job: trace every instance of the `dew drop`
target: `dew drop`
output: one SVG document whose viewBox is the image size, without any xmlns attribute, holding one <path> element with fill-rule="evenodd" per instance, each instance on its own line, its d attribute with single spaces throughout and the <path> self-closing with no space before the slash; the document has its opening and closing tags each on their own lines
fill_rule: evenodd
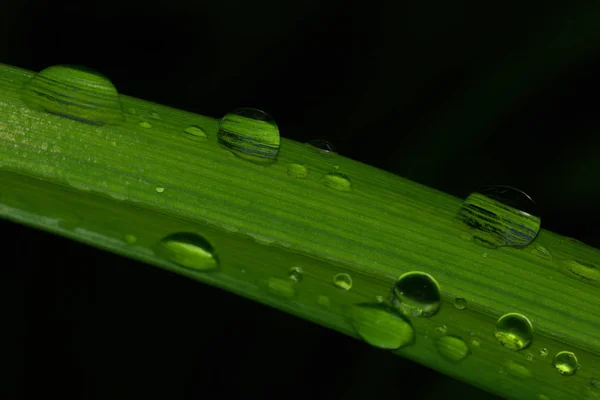
<svg viewBox="0 0 600 400">
<path fill-rule="evenodd" d="M 463 310 L 465 309 L 467 305 L 467 301 L 463 298 L 455 298 L 453 302 L 454 307 L 459 310 Z"/>
<path fill-rule="evenodd" d="M 224 116 L 220 121 L 218 137 L 220 143 L 231 150 L 235 155 L 252 162 L 262 164 L 271 163 L 275 161 L 279 152 L 280 142 L 280 136 L 278 127 L 274 120 L 267 114 L 263 111 L 251 108 L 240 108 Z"/>
<path fill-rule="evenodd" d="M 296 290 L 294 286 L 294 283 L 288 280 L 275 277 L 268 277 L 264 282 L 264 286 L 273 294 L 280 297 L 287 298 L 293 298 L 296 294 Z"/>
<path fill-rule="evenodd" d="M 72 65 L 58 65 L 46 68 L 32 77 L 23 87 L 21 91 L 21 99 L 32 109 L 43 111 L 93 125 L 117 124 L 124 121 L 124 114 L 118 92 L 108 78 L 93 70 L 85 67 Z"/>
<path fill-rule="evenodd" d="M 207 139 L 207 135 L 204 130 L 200 127 L 196 125 L 192 125 L 187 127 L 184 131 L 187 134 L 191 136 L 189 137 L 195 138 Z"/>
<path fill-rule="evenodd" d="M 509 361 L 505 364 L 506 372 L 512 376 L 521 379 L 531 378 L 532 374 L 530 370 L 524 365 L 513 361 Z"/>
<path fill-rule="evenodd" d="M 533 328 L 531 322 L 523 315 L 515 313 L 508 313 L 503 316 L 497 321 L 494 335 L 500 344 L 509 349 L 516 351 L 521 350 L 530 345 L 533 337 Z"/>
<path fill-rule="evenodd" d="M 579 280 L 585 283 L 595 286 L 600 286 L 600 268 L 593 264 L 582 261 L 568 260 L 561 260 L 559 264 L 560 264 L 562 273 L 568 276 Z"/>
<path fill-rule="evenodd" d="M 557 353 L 553 361 L 553 365 L 560 374 L 564 376 L 569 376 L 573 375 L 577 372 L 580 367 L 577 359 L 574 353 L 566 351 L 561 352 Z"/>
<path fill-rule="evenodd" d="M 348 313 L 352 325 L 357 333 L 364 341 L 373 346 L 384 349 L 395 350 L 414 343 L 415 339 L 414 331 L 409 322 L 404 319 L 402 315 L 393 309 L 380 304 L 362 304 L 351 307 Z"/>
<path fill-rule="evenodd" d="M 528 352 L 526 355 L 526 359 L 529 361 L 533 361 L 534 359 L 534 355 L 532 353 Z"/>
<path fill-rule="evenodd" d="M 157 193 L 163 193 L 165 189 L 162 187 L 156 187 L 155 189 Z"/>
<path fill-rule="evenodd" d="M 481 343 L 480 339 L 476 337 L 474 338 L 472 338 L 471 342 L 472 346 L 476 347 L 480 347 Z"/>
<path fill-rule="evenodd" d="M 536 245 L 531 248 L 531 252 L 535 255 L 541 258 L 550 260 L 552 257 L 551 253 L 543 246 L 541 245 Z"/>
<path fill-rule="evenodd" d="M 336 150 L 334 146 L 329 142 L 325 140 L 320 139 L 316 139 L 308 142 L 307 141 L 307 145 L 314 151 L 318 153 L 323 156 L 331 157 L 336 154 Z"/>
<path fill-rule="evenodd" d="M 548 350 L 545 348 L 543 348 L 539 350 L 539 355 L 542 357 L 546 357 L 548 354 Z"/>
<path fill-rule="evenodd" d="M 148 129 L 153 127 L 152 126 L 149 122 L 145 121 L 141 121 L 138 125 L 141 127 Z"/>
<path fill-rule="evenodd" d="M 337 287 L 345 291 L 351 290 L 352 286 L 352 279 L 350 275 L 346 273 L 339 273 L 334 276 L 333 280 L 333 284 Z"/>
<path fill-rule="evenodd" d="M 303 269 L 300 267 L 292 267 L 288 272 L 288 277 L 292 282 L 297 283 L 301 282 L 303 278 Z"/>
<path fill-rule="evenodd" d="M 324 185 L 336 190 L 347 192 L 352 191 L 352 185 L 350 180 L 347 175 L 339 172 L 330 172 L 323 176 L 322 181 Z"/>
<path fill-rule="evenodd" d="M 204 238 L 196 233 L 186 232 L 179 232 L 167 236 L 160 241 L 157 247 L 157 253 L 169 260 L 181 266 L 198 271 L 205 271 L 216 270 L 219 265 L 219 261 L 211 244 Z"/>
<path fill-rule="evenodd" d="M 436 331 L 441 334 L 446 334 L 447 332 L 447 326 L 445 325 L 441 325 L 436 327 Z"/>
<path fill-rule="evenodd" d="M 525 247 L 533 241 L 540 230 L 541 220 L 536 206 L 532 199 L 522 191 L 506 186 L 491 186 L 472 193 L 463 203 L 458 214 L 459 219 L 473 230 L 471 232 L 477 242 L 487 247 L 494 248 L 503 246 L 518 247 Z"/>
<path fill-rule="evenodd" d="M 319 295 L 317 299 L 317 304 L 318 304 L 323 307 L 329 307 L 330 305 L 330 299 L 326 296 L 323 295 Z"/>
<path fill-rule="evenodd" d="M 124 237 L 125 241 L 130 244 L 135 244 L 137 241 L 137 237 L 131 234 L 126 234 Z"/>
<path fill-rule="evenodd" d="M 289 177 L 297 179 L 306 179 L 308 174 L 308 169 L 304 165 L 296 163 L 293 163 L 288 165 L 287 169 L 287 173 Z"/>
<path fill-rule="evenodd" d="M 452 362 L 456 363 L 461 361 L 466 358 L 469 353 L 469 349 L 467 344 L 461 339 L 457 337 L 453 336 L 443 336 L 436 340 L 435 345 L 440 355 L 445 359 Z"/>
<path fill-rule="evenodd" d="M 376 296 L 376 299 L 377 303 L 383 303 L 384 301 L 384 297 L 382 296 Z"/>
<path fill-rule="evenodd" d="M 393 292 L 394 298 L 393 305 L 406 315 L 418 317 L 429 317 L 435 314 L 440 308 L 440 293 L 439 286 L 431 275 L 421 272 L 413 271 L 402 275 L 396 282 L 393 287 Z"/>
</svg>

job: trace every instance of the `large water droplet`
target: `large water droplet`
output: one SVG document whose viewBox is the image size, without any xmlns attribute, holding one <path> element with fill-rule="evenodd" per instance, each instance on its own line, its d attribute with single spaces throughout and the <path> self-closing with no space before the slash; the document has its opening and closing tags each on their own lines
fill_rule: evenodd
<svg viewBox="0 0 600 400">
<path fill-rule="evenodd" d="M 492 248 L 503 246 L 518 247 L 525 247 L 534 240 L 540 229 L 541 220 L 534 202 L 528 195 L 517 189 L 505 186 L 492 186 L 472 193 L 463 203 L 457 217 L 468 226 L 473 228 L 471 233 L 479 243 Z"/>
<path fill-rule="evenodd" d="M 465 309 L 467 305 L 467 301 L 463 298 L 455 298 L 453 302 L 454 307 L 459 310 L 463 310 Z"/>
<path fill-rule="evenodd" d="M 206 139 L 207 135 L 204 130 L 200 127 L 196 125 L 192 125 L 188 127 L 183 131 L 187 134 L 190 135 L 191 138 L 195 138 Z"/>
<path fill-rule="evenodd" d="M 45 69 L 32 77 L 23 87 L 21 91 L 21 99 L 31 108 L 62 116 L 71 119 L 95 125 L 116 124 L 124 121 L 124 114 L 118 92 L 108 78 L 95 71 L 81 66 L 65 65 L 57 65 Z"/>
<path fill-rule="evenodd" d="M 352 279 L 350 275 L 346 273 L 339 273 L 334 276 L 333 280 L 333 284 L 339 288 L 345 291 L 350 290 L 352 287 Z"/>
<path fill-rule="evenodd" d="M 455 363 L 460 361 L 466 358 L 469 353 L 469 349 L 467 344 L 461 339 L 457 337 L 453 336 L 443 336 L 436 340 L 435 344 L 438 351 L 443 358 L 447 360 Z"/>
<path fill-rule="evenodd" d="M 401 314 L 394 310 L 381 304 L 362 304 L 351 307 L 348 313 L 352 324 L 358 335 L 366 342 L 378 348 L 395 350 L 413 343 L 415 339 L 414 331 L 410 323 L 405 320 Z"/>
<path fill-rule="evenodd" d="M 413 271 L 405 274 L 400 277 L 394 285 L 393 290 L 393 305 L 406 315 L 421 317 L 429 317 L 435 314 L 440 308 L 440 293 L 439 286 L 433 277 L 427 273 Z"/>
<path fill-rule="evenodd" d="M 294 163 L 288 165 L 287 169 L 287 173 L 289 177 L 297 179 L 306 179 L 308 174 L 308 170 L 305 165 Z"/>
<path fill-rule="evenodd" d="M 339 172 L 330 172 L 323 176 L 322 180 L 323 184 L 333 189 L 341 191 L 348 192 L 352 190 L 352 185 L 350 180 L 347 175 Z"/>
<path fill-rule="evenodd" d="M 287 298 L 291 298 L 295 296 L 296 292 L 293 282 L 284 279 L 273 277 L 268 277 L 264 282 L 264 284 L 269 291 L 273 294 L 280 297 Z"/>
<path fill-rule="evenodd" d="M 510 313 L 500 317 L 496 324 L 495 336 L 499 343 L 509 349 L 517 351 L 525 348 L 530 345 L 533 337 L 533 328 L 531 322 L 523 315 L 515 313 Z"/>
<path fill-rule="evenodd" d="M 566 351 L 561 352 L 557 353 L 553 361 L 553 365 L 560 374 L 566 376 L 574 375 L 578 371 L 579 367 L 578 361 L 574 353 Z"/>
<path fill-rule="evenodd" d="M 292 267 L 288 272 L 288 278 L 292 281 L 296 283 L 298 283 L 302 281 L 303 277 L 303 271 L 301 267 Z"/>
<path fill-rule="evenodd" d="M 240 157 L 253 162 L 262 164 L 274 162 L 278 155 L 280 144 L 280 136 L 278 127 L 274 120 L 266 113 L 257 109 L 247 108 L 240 108 L 226 115 L 221 119 L 218 134 L 219 142 L 228 148 L 236 155 Z"/>
<path fill-rule="evenodd" d="M 181 232 L 168 235 L 160 241 L 157 251 L 162 256 L 179 265 L 198 271 L 208 271 L 217 269 L 219 265 L 219 261 L 211 244 L 204 238 L 198 234 L 187 232 Z"/>
<path fill-rule="evenodd" d="M 330 157 L 335 155 L 336 151 L 335 147 L 329 142 L 325 140 L 319 139 L 311 140 L 306 144 L 313 150 L 324 156 Z"/>
<path fill-rule="evenodd" d="M 570 277 L 574 278 L 591 285 L 596 286 L 600 286 L 600 269 L 594 264 L 579 260 L 578 261 L 572 260 L 561 260 L 560 263 L 562 273 Z"/>
<path fill-rule="evenodd" d="M 525 366 L 519 363 L 512 361 L 508 361 L 505 365 L 507 373 L 512 376 L 522 379 L 530 378 L 532 375 L 531 371 Z"/>
</svg>

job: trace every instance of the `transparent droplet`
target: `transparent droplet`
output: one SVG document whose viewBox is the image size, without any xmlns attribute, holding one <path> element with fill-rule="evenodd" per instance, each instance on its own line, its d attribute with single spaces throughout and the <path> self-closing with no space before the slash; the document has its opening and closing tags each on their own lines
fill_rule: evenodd
<svg viewBox="0 0 600 400">
<path fill-rule="evenodd" d="M 251 108 L 240 108 L 224 116 L 220 121 L 218 137 L 220 143 L 230 149 L 235 155 L 252 162 L 261 164 L 270 163 L 275 161 L 279 152 L 280 144 L 280 136 L 278 127 L 274 120 L 265 112 Z"/>
<path fill-rule="evenodd" d="M 472 346 L 476 347 L 480 347 L 481 343 L 480 339 L 476 337 L 474 338 L 472 338 L 471 342 Z"/>
<path fill-rule="evenodd" d="M 541 245 L 536 245 L 531 247 L 531 252 L 541 258 L 550 260 L 552 257 L 551 253 L 543 246 Z"/>
<path fill-rule="evenodd" d="M 156 187 L 155 189 L 157 193 L 163 193 L 165 189 L 162 187 Z"/>
<path fill-rule="evenodd" d="M 436 348 L 441 356 L 445 359 L 452 362 L 458 362 L 466 358 L 469 353 L 469 349 L 465 341 L 457 337 L 453 336 L 444 336 L 437 339 L 435 343 Z"/>
<path fill-rule="evenodd" d="M 320 139 L 316 139 L 308 142 L 307 141 L 307 145 L 314 151 L 324 156 L 330 157 L 336 154 L 336 150 L 334 146 L 329 142 L 325 140 Z"/>
<path fill-rule="evenodd" d="M 463 310 L 465 309 L 467 305 L 467 301 L 463 298 L 455 298 L 453 302 L 454 307 L 459 310 Z"/>
<path fill-rule="evenodd" d="M 150 124 L 148 121 L 141 121 L 138 125 L 141 127 L 149 129 L 150 128 L 152 128 L 151 122 Z"/>
<path fill-rule="evenodd" d="M 578 361 L 574 353 L 566 351 L 561 352 L 557 353 L 553 361 L 553 365 L 560 374 L 566 376 L 574 375 L 578 371 L 579 367 Z"/>
<path fill-rule="evenodd" d="M 360 337 L 366 342 L 373 346 L 384 349 L 395 350 L 414 343 L 415 339 L 414 330 L 408 321 L 406 321 L 402 315 L 393 309 L 380 304 L 361 304 L 351 307 L 348 313 L 352 325 Z"/>
<path fill-rule="evenodd" d="M 287 169 L 287 173 L 289 177 L 297 179 L 306 179 L 308 174 L 308 170 L 304 165 L 295 163 L 293 163 L 288 165 Z"/>
<path fill-rule="evenodd" d="M 298 283 L 302 281 L 303 277 L 303 269 L 300 267 L 292 267 L 288 272 L 288 278 L 292 281 L 296 283 Z"/>
<path fill-rule="evenodd" d="M 382 296 L 376 296 L 376 301 L 379 303 L 383 303 L 384 301 L 384 297 Z"/>
<path fill-rule="evenodd" d="M 191 136 L 189 137 L 195 138 L 206 139 L 207 135 L 205 131 L 200 127 L 196 125 L 192 125 L 185 128 L 184 132 L 189 135 Z"/>
<path fill-rule="evenodd" d="M 347 175 L 339 172 L 330 172 L 323 176 L 322 181 L 324 185 L 337 190 L 341 191 L 348 192 L 352 190 L 352 185 L 350 180 Z"/>
<path fill-rule="evenodd" d="M 439 310 L 441 302 L 439 286 L 431 275 L 421 272 L 414 271 L 402 275 L 396 282 L 393 287 L 394 300 L 393 305 L 406 315 L 421 317 L 429 317 L 435 314 Z"/>
<path fill-rule="evenodd" d="M 447 326 L 445 325 L 441 325 L 436 327 L 436 332 L 440 333 L 441 334 L 446 334 L 447 332 Z"/>
<path fill-rule="evenodd" d="M 526 359 L 529 361 L 533 361 L 534 359 L 534 355 L 532 353 L 528 352 L 527 354 L 526 352 Z"/>
<path fill-rule="evenodd" d="M 216 270 L 220 264 L 212 245 L 204 238 L 196 233 L 186 232 L 181 232 L 170 234 L 160 241 L 156 252 L 169 260 L 181 266 L 198 271 L 205 271 Z"/>
<path fill-rule="evenodd" d="M 275 277 L 268 277 L 264 282 L 264 284 L 270 293 L 280 297 L 287 298 L 293 298 L 296 294 L 296 290 L 294 286 L 294 283 L 288 280 Z"/>
<path fill-rule="evenodd" d="M 574 278 L 582 282 L 595 286 L 600 287 L 600 267 L 597 266 L 591 263 L 580 260 L 561 260 L 559 263 L 561 267 L 561 272 L 569 277 Z"/>
<path fill-rule="evenodd" d="M 137 241 L 137 237 L 131 234 L 126 234 L 124 237 L 125 241 L 130 244 L 135 244 Z"/>
<path fill-rule="evenodd" d="M 323 295 L 319 295 L 317 299 L 317 302 L 320 306 L 325 307 L 329 307 L 330 305 L 330 301 L 329 297 Z"/>
<path fill-rule="evenodd" d="M 124 114 L 119 94 L 108 78 L 93 70 L 85 67 L 72 65 L 57 65 L 45 69 L 33 76 L 23 87 L 21 91 L 21 99 L 32 109 L 43 111 L 93 125 L 117 124 L 124 121 Z"/>
<path fill-rule="evenodd" d="M 513 361 L 508 361 L 505 365 L 505 369 L 508 374 L 514 377 L 521 379 L 531 378 L 532 374 L 530 370 L 524 365 Z"/>
<path fill-rule="evenodd" d="M 530 345 L 533 337 L 533 328 L 531 322 L 523 315 L 515 313 L 508 313 L 501 317 L 496 323 L 495 336 L 499 343 L 508 349 L 516 351 L 521 350 Z"/>
<path fill-rule="evenodd" d="M 492 186 L 472 193 L 463 203 L 457 217 L 471 229 L 471 233 L 477 242 L 491 248 L 495 248 L 503 246 L 518 247 L 525 247 L 533 241 L 540 230 L 541 220 L 536 206 L 532 199 L 522 191 L 506 186 Z"/>
<path fill-rule="evenodd" d="M 546 357 L 548 354 L 548 350 L 545 348 L 543 348 L 539 350 L 539 353 L 541 357 Z"/>
<path fill-rule="evenodd" d="M 350 290 L 352 287 L 352 279 L 350 275 L 346 273 L 339 273 L 334 276 L 333 280 L 333 284 L 339 288 L 345 291 Z"/>
</svg>

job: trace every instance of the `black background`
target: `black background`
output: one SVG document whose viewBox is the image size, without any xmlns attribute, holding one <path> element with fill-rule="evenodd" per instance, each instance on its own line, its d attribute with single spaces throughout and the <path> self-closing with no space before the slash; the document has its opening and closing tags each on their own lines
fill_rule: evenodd
<svg viewBox="0 0 600 400">
<path fill-rule="evenodd" d="M 516 186 L 531 195 L 538 203 L 545 228 L 600 247 L 598 230 L 600 195 L 598 93 L 600 89 L 600 33 L 596 33 L 600 4 L 570 4 L 485 2 L 478 6 L 462 1 L 444 2 L 242 1 L 134 3 L 125 1 L 53 2 L 9 0 L 0 6 L 1 38 L 0 62 L 34 70 L 61 63 L 83 64 L 107 75 L 121 93 L 214 117 L 245 105 L 262 109 L 274 116 L 284 137 L 300 141 L 318 138 L 330 140 L 342 154 L 460 197 L 479 187 L 495 184 Z M 14 389 L 8 397 L 18 397 L 25 385 L 28 391 L 71 398 L 198 398 L 230 395 L 236 398 L 258 397 L 375 398 L 387 396 L 420 398 L 494 398 L 476 389 L 323 328 L 164 271 L 9 222 L 2 222 L 5 257 L 2 273 L 6 330 L 12 338 L 5 343 Z"/>
</svg>

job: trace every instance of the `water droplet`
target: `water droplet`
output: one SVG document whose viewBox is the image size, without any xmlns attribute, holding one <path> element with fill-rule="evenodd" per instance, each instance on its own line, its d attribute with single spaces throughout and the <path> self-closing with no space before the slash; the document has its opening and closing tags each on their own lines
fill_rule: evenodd
<svg viewBox="0 0 600 400">
<path fill-rule="evenodd" d="M 196 125 L 192 125 L 187 127 L 184 131 L 187 134 L 194 138 L 198 138 L 205 139 L 207 138 L 207 135 L 204 130 L 200 127 Z"/>
<path fill-rule="evenodd" d="M 168 235 L 160 241 L 157 251 L 162 256 L 179 265 L 198 271 L 208 271 L 217 269 L 219 265 L 219 261 L 211 244 L 204 238 L 198 234 L 187 232 L 181 232 Z"/>
<path fill-rule="evenodd" d="M 352 190 L 352 185 L 350 180 L 347 175 L 339 172 L 331 172 L 323 176 L 322 180 L 323 184 L 331 188 L 336 190 L 348 192 Z"/>
<path fill-rule="evenodd" d="M 517 351 L 525 348 L 530 345 L 533 335 L 533 328 L 531 322 L 523 315 L 515 313 L 508 313 L 501 317 L 496 323 L 495 336 L 499 343 L 508 349 Z"/>
<path fill-rule="evenodd" d="M 264 284 L 269 291 L 273 294 L 277 296 L 287 298 L 291 298 L 295 296 L 296 292 L 293 282 L 283 279 L 274 277 L 270 277 L 264 280 Z"/>
<path fill-rule="evenodd" d="M 446 334 L 447 332 L 447 326 L 445 325 L 441 325 L 436 327 L 436 331 L 441 334 Z"/>
<path fill-rule="evenodd" d="M 582 261 L 568 260 L 561 260 L 560 263 L 562 273 L 570 277 L 574 278 L 591 285 L 596 286 L 600 286 L 600 268 L 599 268 L 593 264 Z"/>
<path fill-rule="evenodd" d="M 472 193 L 464 202 L 458 214 L 458 218 L 468 226 L 472 228 L 472 234 L 479 243 L 491 248 L 503 246 L 518 247 L 525 247 L 534 240 L 540 229 L 541 220 L 534 202 L 528 195 L 521 191 L 507 186 L 492 186 Z"/>
<path fill-rule="evenodd" d="M 152 126 L 149 122 L 145 121 L 141 121 L 138 125 L 141 127 L 149 129 L 150 128 L 152 128 Z"/>
<path fill-rule="evenodd" d="M 475 337 L 471 341 L 472 346 L 476 347 L 480 347 L 481 342 L 480 339 Z"/>
<path fill-rule="evenodd" d="M 160 117 L 159 113 L 155 112 L 151 112 L 150 115 L 151 117 L 156 119 L 160 119 Z"/>
<path fill-rule="evenodd" d="M 155 189 L 157 193 L 163 193 L 165 189 L 162 187 L 156 187 Z"/>
<path fill-rule="evenodd" d="M 540 245 L 536 245 L 531 248 L 531 252 L 541 258 L 546 259 L 552 259 L 552 255 L 551 254 L 544 246 Z"/>
<path fill-rule="evenodd" d="M 561 352 L 557 353 L 553 361 L 553 365 L 560 374 L 566 376 L 574 375 L 578 371 L 579 367 L 578 361 L 574 353 L 566 351 Z"/>
<path fill-rule="evenodd" d="M 526 355 L 526 359 L 529 361 L 533 361 L 534 359 L 534 355 L 532 353 L 528 352 Z"/>
<path fill-rule="evenodd" d="M 292 267 L 288 272 L 288 278 L 292 281 L 296 283 L 298 283 L 302 281 L 303 277 L 303 269 L 300 267 Z"/>
<path fill-rule="evenodd" d="M 539 350 L 539 353 L 541 357 L 546 357 L 548 354 L 548 350 L 545 348 L 543 348 Z"/>
<path fill-rule="evenodd" d="M 133 244 L 137 242 L 137 238 L 134 235 L 130 234 L 126 234 L 124 237 L 125 241 L 130 244 Z"/>
<path fill-rule="evenodd" d="M 339 170 L 340 166 L 339 168 L 339 165 L 335 165 L 332 167 L 336 170 Z"/>
<path fill-rule="evenodd" d="M 440 293 L 439 286 L 432 276 L 426 273 L 413 271 L 402 275 L 396 282 L 393 288 L 394 300 L 393 304 L 406 315 L 422 317 L 429 317 L 435 314 L 440 308 Z"/>
<path fill-rule="evenodd" d="M 459 310 L 463 310 L 465 309 L 467 305 L 467 301 L 463 298 L 456 298 L 453 302 L 454 307 Z"/>
<path fill-rule="evenodd" d="M 530 370 L 525 366 L 519 363 L 512 361 L 508 361 L 505 365 L 507 373 L 512 376 L 518 378 L 522 379 L 531 378 L 532 374 Z"/>
<path fill-rule="evenodd" d="M 376 296 L 376 301 L 379 303 L 383 303 L 384 301 L 384 297 L 382 296 Z"/>
<path fill-rule="evenodd" d="M 280 136 L 278 127 L 274 120 L 266 113 L 257 109 L 247 108 L 242 108 L 229 113 L 222 118 L 220 122 L 218 137 L 220 143 L 228 148 L 236 155 L 249 161 L 262 164 L 274 162 L 278 155 L 280 144 Z"/>
<path fill-rule="evenodd" d="M 333 284 L 339 288 L 345 291 L 350 290 L 352 287 L 352 279 L 350 275 L 346 273 L 339 273 L 334 276 L 333 280 Z"/>
<path fill-rule="evenodd" d="M 124 121 L 124 114 L 118 92 L 112 84 L 109 79 L 97 72 L 85 67 L 70 65 L 57 65 L 45 69 L 32 77 L 23 87 L 21 91 L 21 99 L 32 109 L 39 110 L 82 122 L 95 125 L 116 124 Z"/>
<path fill-rule="evenodd" d="M 308 142 L 307 141 L 307 145 L 313 150 L 324 156 L 330 157 L 335 155 L 336 151 L 335 147 L 329 142 L 325 140 L 320 139 L 316 139 Z"/>
<path fill-rule="evenodd" d="M 301 164 L 293 163 L 288 165 L 287 169 L 287 173 L 289 177 L 299 179 L 306 179 L 308 174 L 308 169 L 303 165 Z"/>
<path fill-rule="evenodd" d="M 469 349 L 466 343 L 461 339 L 457 337 L 453 336 L 443 336 L 436 340 L 435 344 L 438 351 L 443 358 L 447 360 L 455 363 L 460 361 L 466 358 L 469 353 Z"/>
<path fill-rule="evenodd" d="M 488 253 L 484 252 L 483 254 L 482 252 L 482 257 L 486 258 L 488 255 Z"/>
<path fill-rule="evenodd" d="M 327 296 L 321 295 L 319 295 L 317 299 L 317 303 L 321 306 L 325 307 L 329 307 L 330 305 L 330 300 Z"/>
<path fill-rule="evenodd" d="M 358 335 L 366 342 L 373 346 L 384 349 L 394 350 L 408 345 L 414 343 L 415 337 L 414 331 L 411 325 L 395 310 L 380 304 L 361 304 L 351 307 L 348 313 L 352 324 Z"/>
</svg>

